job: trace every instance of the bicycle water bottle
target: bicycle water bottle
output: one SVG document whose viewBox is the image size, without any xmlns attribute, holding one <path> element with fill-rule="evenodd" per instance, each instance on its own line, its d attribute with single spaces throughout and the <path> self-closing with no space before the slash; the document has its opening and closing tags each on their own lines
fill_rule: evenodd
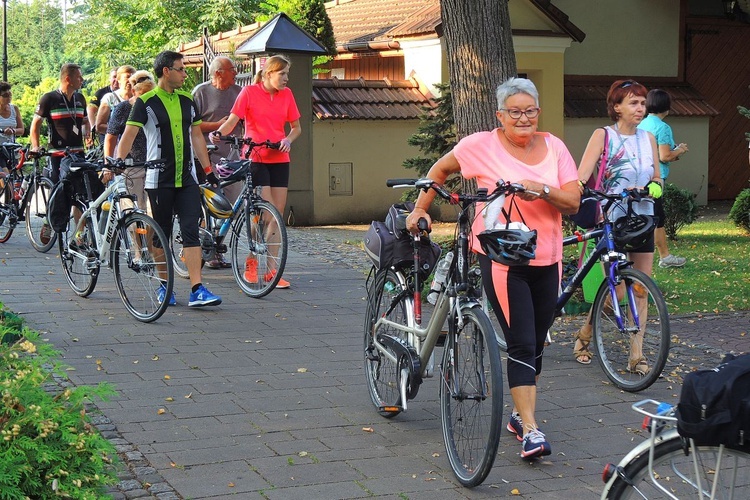
<svg viewBox="0 0 750 500">
<path fill-rule="evenodd" d="M 22 195 L 25 193 L 28 187 L 29 183 L 29 179 L 28 177 L 24 177 L 21 185 L 21 189 Z"/>
<path fill-rule="evenodd" d="M 434 306 L 437 302 L 438 297 L 447 278 L 448 271 L 451 265 L 454 255 L 452 251 L 451 251 L 446 254 L 444 258 L 440 260 L 435 270 L 433 282 L 432 282 L 430 291 L 427 297 L 427 301 Z"/>
<path fill-rule="evenodd" d="M 105 200 L 102 204 L 102 209 L 101 214 L 99 220 L 99 233 L 102 234 L 106 226 L 107 220 L 109 216 L 109 212 L 111 208 L 111 202 Z"/>
</svg>

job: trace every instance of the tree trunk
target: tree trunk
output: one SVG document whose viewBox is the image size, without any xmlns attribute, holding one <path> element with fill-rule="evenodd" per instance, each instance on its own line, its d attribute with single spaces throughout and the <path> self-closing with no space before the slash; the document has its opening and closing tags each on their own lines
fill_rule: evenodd
<svg viewBox="0 0 750 500">
<path fill-rule="evenodd" d="M 497 108 L 495 93 L 497 86 L 505 80 L 517 75 L 508 4 L 508 0 L 440 0 L 444 35 L 447 53 L 455 123 L 458 139 L 479 131 L 491 130 L 498 125 L 495 115 Z"/>
</svg>

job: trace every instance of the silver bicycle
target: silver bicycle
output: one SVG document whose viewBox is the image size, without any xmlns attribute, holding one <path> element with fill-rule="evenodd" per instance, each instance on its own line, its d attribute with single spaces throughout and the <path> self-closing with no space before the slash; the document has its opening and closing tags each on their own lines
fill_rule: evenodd
<svg viewBox="0 0 750 500">
<path fill-rule="evenodd" d="M 679 435 L 675 425 L 677 420 L 672 407 L 659 411 L 661 403 L 648 399 L 632 404 L 633 409 L 647 418 L 646 422 L 650 431 L 649 438 L 630 451 L 617 465 L 607 463 L 603 475 L 605 485 L 601 499 L 669 499 L 673 500 L 696 499 L 733 499 L 742 500 L 750 498 L 750 447 L 743 449 L 733 449 L 723 445 L 713 446 L 696 445 L 693 439 L 688 439 Z"/>
<path fill-rule="evenodd" d="M 106 266 L 112 269 L 119 294 L 128 312 L 140 321 L 151 322 L 159 318 L 167 308 L 172 291 L 174 273 L 168 239 L 155 221 L 136 205 L 136 196 L 128 193 L 124 173 L 118 173 L 103 193 L 94 199 L 90 176 L 85 172 L 95 172 L 104 168 L 104 161 L 73 161 L 70 167 L 72 176 L 80 175 L 86 190 L 73 194 L 73 218 L 66 232 L 61 232 L 58 239 L 61 263 L 71 289 L 79 296 L 86 297 L 92 293 L 97 283 L 101 266 Z M 139 163 L 127 162 L 115 164 L 118 169 L 138 167 L 145 168 L 157 168 L 164 164 L 163 160 Z"/>
</svg>

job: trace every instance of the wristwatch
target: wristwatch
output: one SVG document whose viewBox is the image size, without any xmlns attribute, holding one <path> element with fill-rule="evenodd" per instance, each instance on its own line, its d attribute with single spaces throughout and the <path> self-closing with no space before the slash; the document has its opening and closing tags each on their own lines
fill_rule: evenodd
<svg viewBox="0 0 750 500">
<path fill-rule="evenodd" d="M 544 186 L 543 184 L 542 195 L 541 197 L 545 199 L 549 197 L 550 193 L 550 188 L 549 186 L 545 184 Z"/>
</svg>

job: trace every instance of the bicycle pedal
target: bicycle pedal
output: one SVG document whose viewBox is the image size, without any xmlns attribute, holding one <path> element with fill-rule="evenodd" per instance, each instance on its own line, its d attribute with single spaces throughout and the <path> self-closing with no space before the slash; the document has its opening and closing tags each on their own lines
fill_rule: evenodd
<svg viewBox="0 0 750 500">
<path fill-rule="evenodd" d="M 401 406 L 397 405 L 389 405 L 387 406 L 380 406 L 379 409 L 380 412 L 401 412 L 405 410 L 405 408 Z"/>
</svg>

